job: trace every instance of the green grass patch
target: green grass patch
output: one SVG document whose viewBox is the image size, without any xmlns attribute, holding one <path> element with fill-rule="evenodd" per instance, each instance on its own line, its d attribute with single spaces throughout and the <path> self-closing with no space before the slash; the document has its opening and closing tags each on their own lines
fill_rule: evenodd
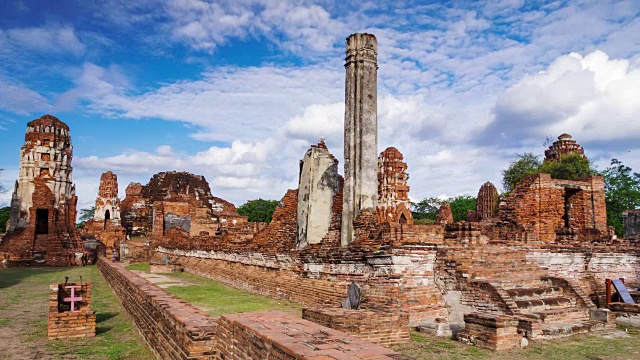
<svg viewBox="0 0 640 360">
<path fill-rule="evenodd" d="M 164 275 L 181 280 L 190 284 L 187 286 L 172 286 L 165 289 L 168 292 L 202 309 L 204 309 L 212 316 L 219 316 L 225 314 L 256 311 L 271 310 L 283 310 L 291 313 L 300 316 L 302 306 L 288 301 L 275 299 L 250 293 L 242 290 L 235 289 L 226 285 L 204 278 L 187 273 L 173 273 Z"/>
<path fill-rule="evenodd" d="M 150 268 L 150 264 L 148 263 L 136 263 L 126 266 L 126 269 L 129 270 L 137 270 L 147 272 L 149 272 Z"/>
<path fill-rule="evenodd" d="M 501 352 L 495 352 L 463 344 L 454 340 L 411 331 L 410 336 L 411 341 L 407 344 L 398 345 L 393 348 L 399 352 L 417 359 L 487 359 L 506 360 L 515 359 L 548 360 L 623 359 L 640 359 L 640 329 L 628 329 L 628 331 L 622 331 L 586 334 L 552 340 L 530 342 L 528 348 Z"/>
<path fill-rule="evenodd" d="M 0 311 L 0 327 L 10 328 L 19 339 L 10 351 L 20 351 L 20 347 L 24 345 L 24 356 L 29 357 L 29 351 L 33 351 L 35 343 L 48 357 L 61 358 L 67 355 L 75 355 L 83 359 L 154 359 L 153 355 L 137 332 L 128 316 L 95 266 L 67 268 L 15 268 L 0 270 L 0 303 L 3 307 Z M 97 323 L 97 336 L 93 338 L 58 340 L 51 341 L 47 340 L 47 319 L 49 288 L 49 283 L 64 282 L 67 275 L 70 282 L 75 281 L 91 282 L 91 309 L 96 311 Z M 9 306 L 4 302 L 9 299 Z M 19 301 L 14 301 L 17 295 Z"/>
</svg>

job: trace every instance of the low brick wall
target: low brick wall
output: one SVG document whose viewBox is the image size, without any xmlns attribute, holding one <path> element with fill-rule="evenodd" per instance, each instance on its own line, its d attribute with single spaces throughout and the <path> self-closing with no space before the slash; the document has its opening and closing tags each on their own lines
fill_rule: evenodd
<svg viewBox="0 0 640 360">
<path fill-rule="evenodd" d="M 91 283 L 86 282 L 84 283 L 71 283 L 61 284 L 55 283 L 50 285 L 48 324 L 48 336 L 49 340 L 83 337 L 91 337 L 95 336 L 96 322 L 96 312 L 89 309 L 91 299 L 90 290 Z M 65 302 L 63 298 L 69 298 L 71 294 L 65 287 L 68 286 L 78 286 L 74 291 L 74 297 L 82 298 L 82 300 L 75 303 L 73 312 L 70 311 L 70 303 Z"/>
<path fill-rule="evenodd" d="M 155 355 L 160 359 L 215 359 L 219 360 L 234 359 L 345 359 L 408 359 L 396 352 L 337 330 L 332 329 L 301 319 L 280 311 L 272 311 L 245 313 L 226 315 L 220 318 L 211 318 L 207 314 L 187 303 L 174 297 L 155 285 L 132 272 L 125 269 L 123 264 L 112 263 L 101 256 L 98 261 L 98 267 L 116 294 Z"/>
<path fill-rule="evenodd" d="M 497 351 L 513 349 L 519 347 L 523 336 L 517 332 L 519 323 L 518 319 L 512 316 L 496 315 L 484 313 L 472 313 L 464 315 L 465 329 L 457 334 L 457 339 L 462 342 L 484 348 Z"/>
<path fill-rule="evenodd" d="M 615 315 L 616 324 L 624 326 L 636 328 L 640 328 L 640 304 L 611 303 L 610 303 L 608 307 Z"/>
<path fill-rule="evenodd" d="M 349 310 L 341 308 L 332 308 L 310 307 L 303 309 L 302 314 L 303 319 L 354 335 L 362 339 L 387 347 L 394 345 L 408 342 L 410 340 L 409 331 L 409 316 L 406 312 L 390 311 L 354 310 Z"/>
<path fill-rule="evenodd" d="M 210 317 L 205 313 L 189 304 L 173 296 L 139 276 L 125 269 L 122 264 L 112 263 L 101 256 L 98 261 L 98 267 L 109 284 L 120 300 L 122 304 L 134 321 L 140 332 L 158 358 L 167 359 L 213 359 L 215 355 L 216 333 L 216 319 Z"/>
<path fill-rule="evenodd" d="M 220 340 L 218 343 L 219 359 L 277 359 L 281 360 L 308 359 L 355 360 L 410 359 L 393 351 L 336 330 L 330 329 L 312 322 L 294 317 L 284 312 L 278 311 L 259 312 L 224 315 L 219 320 L 218 335 Z"/>
</svg>

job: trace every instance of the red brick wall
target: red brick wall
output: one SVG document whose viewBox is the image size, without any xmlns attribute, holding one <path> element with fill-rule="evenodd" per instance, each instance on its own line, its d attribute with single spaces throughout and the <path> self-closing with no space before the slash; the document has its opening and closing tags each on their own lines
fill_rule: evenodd
<svg viewBox="0 0 640 360">
<path fill-rule="evenodd" d="M 216 320 L 195 307 L 173 296 L 130 271 L 125 270 L 122 264 L 113 264 L 101 256 L 98 261 L 98 268 L 127 311 L 134 321 L 141 334 L 145 339 L 156 356 L 163 359 L 211 359 L 215 356 L 216 330 Z"/>
<path fill-rule="evenodd" d="M 89 310 L 91 298 L 90 289 L 91 283 L 73 283 L 61 284 L 55 283 L 50 285 L 49 307 L 48 320 L 48 337 L 50 340 L 82 337 L 95 337 L 96 319 L 95 311 Z M 70 313 L 70 309 L 61 309 L 61 300 L 71 295 L 70 291 L 65 289 L 64 286 L 74 286 L 77 285 L 81 287 L 74 290 L 74 297 L 82 297 L 82 302 L 74 304 L 76 311 Z M 64 303 L 66 305 L 70 306 L 70 304 Z"/>
<path fill-rule="evenodd" d="M 394 345 L 408 342 L 410 340 L 409 333 L 409 316 L 407 313 L 395 310 L 382 311 L 360 310 L 349 310 L 337 307 L 309 307 L 303 309 L 302 317 L 315 323 L 348 333 L 354 335 L 359 338 L 387 347 Z"/>
</svg>

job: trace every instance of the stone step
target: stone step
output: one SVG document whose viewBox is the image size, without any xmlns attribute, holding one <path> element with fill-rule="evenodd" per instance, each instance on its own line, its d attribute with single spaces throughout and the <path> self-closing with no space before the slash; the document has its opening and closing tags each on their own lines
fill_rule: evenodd
<svg viewBox="0 0 640 360">
<path fill-rule="evenodd" d="M 597 321 L 579 321 L 581 322 L 576 322 L 560 324 L 553 324 L 543 325 L 542 329 L 541 338 L 545 339 L 559 337 L 570 336 L 582 333 L 607 330 L 606 323 Z"/>
<path fill-rule="evenodd" d="M 560 296 L 564 294 L 563 288 L 555 286 L 550 286 L 546 287 L 517 288 L 506 289 L 506 291 L 515 301 L 522 300 L 526 300 L 539 299 L 545 297 L 555 297 Z"/>
<path fill-rule="evenodd" d="M 590 318 L 588 309 L 578 308 L 575 307 L 571 308 L 565 308 L 559 309 L 547 310 L 540 312 L 531 312 L 540 318 L 545 325 L 564 324 L 580 322 L 589 320 Z"/>
<path fill-rule="evenodd" d="M 576 305 L 576 300 L 573 298 L 561 296 L 555 297 L 540 297 L 535 299 L 519 300 L 515 301 L 519 309 L 524 310 L 528 310 L 531 312 L 535 312 L 549 309 L 571 308 Z"/>
</svg>

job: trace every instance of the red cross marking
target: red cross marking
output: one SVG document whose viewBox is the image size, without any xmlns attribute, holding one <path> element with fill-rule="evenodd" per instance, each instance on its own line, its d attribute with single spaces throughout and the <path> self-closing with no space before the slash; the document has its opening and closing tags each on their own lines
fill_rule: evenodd
<svg viewBox="0 0 640 360">
<path fill-rule="evenodd" d="M 75 295 L 75 290 L 76 288 L 80 288 L 82 286 L 67 286 L 64 288 L 69 289 L 71 289 L 71 297 L 66 298 L 62 299 L 66 302 L 71 302 L 71 312 L 75 312 L 75 302 L 79 302 L 82 301 L 82 297 L 78 296 L 77 298 Z"/>
</svg>

